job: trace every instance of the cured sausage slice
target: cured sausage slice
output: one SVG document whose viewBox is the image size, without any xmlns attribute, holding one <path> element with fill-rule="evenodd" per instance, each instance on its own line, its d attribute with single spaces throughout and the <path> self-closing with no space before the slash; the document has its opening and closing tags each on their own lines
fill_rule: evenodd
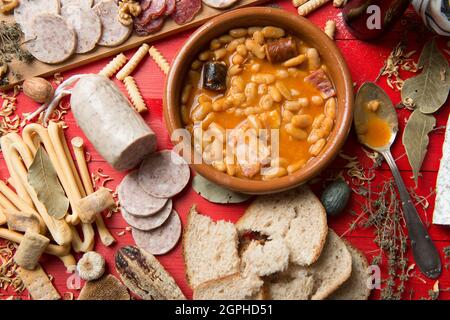
<svg viewBox="0 0 450 320">
<path fill-rule="evenodd" d="M 170 216 L 166 222 L 161 226 L 159 228 L 148 231 L 143 231 L 136 229 L 132 229 L 132 234 L 137 246 L 154 255 L 160 255 L 164 254 L 168 252 L 175 247 L 179 240 L 181 235 L 181 230 L 182 228 L 180 219 L 178 214 L 174 209 L 170 215 Z"/>
<path fill-rule="evenodd" d="M 152 2 L 152 0 L 141 0 L 140 2 L 141 10 L 143 11 L 147 10 L 150 6 Z"/>
<path fill-rule="evenodd" d="M 29 39 L 33 36 L 30 34 L 29 27 L 35 16 L 45 13 L 60 14 L 60 4 L 58 0 L 20 0 L 18 8 L 17 6 L 14 11 L 14 16 L 15 20 L 20 26 L 22 30 L 25 35 L 25 39 Z"/>
<path fill-rule="evenodd" d="M 26 45 L 29 52 L 37 59 L 45 63 L 54 64 L 62 62 L 71 56 L 75 50 L 76 46 L 76 36 L 74 31 L 64 20 L 61 16 L 53 14 L 44 13 L 36 16 L 30 25 L 29 24 L 32 39 L 28 41 Z"/>
<path fill-rule="evenodd" d="M 141 25 L 135 24 L 135 31 L 137 35 L 142 36 L 146 36 L 153 33 L 158 32 L 163 27 L 164 23 L 164 18 L 162 17 L 156 18 L 158 19 L 153 20 L 148 24 L 143 26 Z"/>
<path fill-rule="evenodd" d="M 61 15 L 74 30 L 77 37 L 77 45 L 75 51 L 77 53 L 85 53 L 94 49 L 102 34 L 101 23 L 99 18 L 90 7 L 85 7 L 73 5 L 66 5 L 61 10 Z"/>
<path fill-rule="evenodd" d="M 93 0 L 60 0 L 61 6 L 62 7 L 73 5 L 81 6 L 87 8 L 91 8 L 94 2 Z"/>
<path fill-rule="evenodd" d="M 118 12 L 119 8 L 114 0 L 104 0 L 99 3 L 93 7 L 93 9 L 100 19 L 102 26 L 102 36 L 97 44 L 110 47 L 119 45 L 128 39 L 132 31 L 132 25 L 126 26 L 121 23 L 118 18 Z"/>
<path fill-rule="evenodd" d="M 183 158 L 174 152 L 166 150 L 152 154 L 143 161 L 139 169 L 138 180 L 141 187 L 148 193 L 159 198 L 170 198 L 182 191 L 190 180 L 190 170 L 188 165 Z"/>
<path fill-rule="evenodd" d="M 127 223 L 134 228 L 145 231 L 151 230 L 160 227 L 168 218 L 172 210 L 173 205 L 172 204 L 172 200 L 169 199 L 164 207 L 160 211 L 153 215 L 145 217 L 141 217 L 135 216 L 131 214 L 125 209 L 121 207 L 122 216 Z"/>
<path fill-rule="evenodd" d="M 165 15 L 168 16 L 172 14 L 175 10 L 176 6 L 176 0 L 166 0 L 166 10 Z"/>
<path fill-rule="evenodd" d="M 138 182 L 138 171 L 134 171 L 130 173 L 123 179 L 118 188 L 118 193 L 119 201 L 122 207 L 126 209 L 129 213 L 135 216 L 142 217 L 152 215 L 156 213 L 162 209 L 167 202 L 167 199 L 161 198 L 156 198 L 145 192 L 140 186 Z"/>
<path fill-rule="evenodd" d="M 161 16 L 165 13 L 166 9 L 166 0 L 152 0 L 151 4 L 148 9 L 142 11 L 140 15 L 134 20 L 136 24 L 141 26 L 145 26 L 150 23 L 157 18 Z"/>
<path fill-rule="evenodd" d="M 201 9 L 202 5 L 202 1 L 200 0 L 176 0 L 176 6 L 175 10 L 171 16 L 177 24 L 181 25 L 191 21 L 194 17 Z"/>
</svg>

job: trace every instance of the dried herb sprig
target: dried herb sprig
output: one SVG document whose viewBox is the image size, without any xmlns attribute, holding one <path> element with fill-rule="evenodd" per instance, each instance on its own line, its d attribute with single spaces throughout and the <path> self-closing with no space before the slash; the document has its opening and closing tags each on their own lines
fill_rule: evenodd
<svg viewBox="0 0 450 320">
<path fill-rule="evenodd" d="M 386 81 L 388 85 L 391 89 L 399 91 L 402 89 L 404 82 L 400 75 L 400 70 L 408 71 L 414 73 L 419 70 L 418 65 L 410 57 L 415 54 L 415 50 L 405 53 L 406 45 L 402 40 L 395 46 L 390 54 L 386 60 L 375 81 L 376 82 L 383 76 L 387 77 Z"/>
<path fill-rule="evenodd" d="M 22 48 L 22 40 L 23 34 L 20 27 L 17 23 L 8 23 L 4 21 L 0 21 L 0 65 L 8 64 L 12 62 L 13 60 L 17 60 L 25 63 L 29 63 L 33 60 L 33 56 L 29 52 Z M 0 78 L 0 86 L 8 85 L 8 78 L 4 76 Z M 20 79 L 21 75 L 11 71 L 16 79 Z"/>
</svg>

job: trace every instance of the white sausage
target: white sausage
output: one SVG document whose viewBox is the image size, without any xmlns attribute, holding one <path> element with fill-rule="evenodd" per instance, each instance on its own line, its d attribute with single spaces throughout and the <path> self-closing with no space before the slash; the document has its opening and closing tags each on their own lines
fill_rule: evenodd
<svg viewBox="0 0 450 320">
<path fill-rule="evenodd" d="M 147 155 L 155 150 L 156 144 L 156 137 L 154 133 L 135 110 L 127 99 L 112 81 L 101 75 L 90 74 L 82 77 L 73 89 L 71 97 L 71 105 L 73 113 L 78 124 L 100 155 L 112 166 L 117 170 L 121 171 L 133 168 L 141 162 Z"/>
</svg>

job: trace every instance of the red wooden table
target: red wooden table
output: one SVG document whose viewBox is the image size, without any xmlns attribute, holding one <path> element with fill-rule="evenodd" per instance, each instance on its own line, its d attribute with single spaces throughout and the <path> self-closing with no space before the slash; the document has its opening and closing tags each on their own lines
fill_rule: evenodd
<svg viewBox="0 0 450 320">
<path fill-rule="evenodd" d="M 425 41 L 434 36 L 429 33 L 422 33 L 424 27 L 420 24 L 420 19 L 412 10 L 408 11 L 403 20 L 398 22 L 391 31 L 378 41 L 369 43 L 357 40 L 347 31 L 339 14 L 340 10 L 328 5 L 307 16 L 313 23 L 322 28 L 328 19 L 337 20 L 336 42 L 347 61 L 354 81 L 358 86 L 365 81 L 374 81 L 393 47 L 402 39 L 408 39 L 408 51 L 415 50 L 419 51 L 413 56 L 416 62 Z M 152 60 L 147 56 L 134 75 L 150 110 L 145 119 L 158 135 L 158 149 L 172 148 L 162 119 L 162 98 L 165 77 Z M 450 229 L 430 224 L 433 211 L 435 182 L 442 152 L 443 129 L 431 134 L 429 150 L 422 168 L 422 175 L 419 180 L 419 187 L 415 190 L 418 195 L 429 196 L 430 207 L 425 211 L 419 208 L 423 221 L 429 221 L 429 231 L 439 250 L 445 265 L 442 248 L 450 245 Z M 235 222 L 244 211 L 248 203 L 237 205 L 213 205 L 196 194 L 189 186 L 185 191 L 174 199 L 174 204 L 184 224 L 189 208 L 196 203 L 200 212 L 210 216 L 214 219 L 223 219 Z M 355 218 L 349 214 L 351 208 L 357 211 L 359 196 L 353 196 L 347 212 L 336 218 L 329 219 L 329 225 L 340 235 L 344 234 L 351 243 L 365 253 L 369 260 L 378 253 L 378 248 L 373 241 L 374 234 L 372 229 L 357 229 L 348 233 L 349 223 Z M 104 220 L 117 240 L 116 244 L 109 248 L 103 246 L 97 236 L 95 249 L 106 257 L 109 272 L 116 274 L 113 256 L 118 247 L 134 243 L 126 224 L 119 212 Z M 180 244 L 168 254 L 158 258 L 173 276 L 188 298 L 192 293 L 185 280 L 184 267 Z M 60 261 L 52 256 L 43 256 L 41 265 L 53 278 L 53 283 L 61 294 L 72 292 L 76 297 L 79 291 L 67 289 L 67 279 L 69 275 Z M 413 186 L 412 173 L 401 142 L 401 135 L 410 110 L 399 110 L 400 133 L 392 151 L 404 179 L 408 187 Z M 415 267 L 412 279 L 407 282 L 404 299 L 415 299 L 426 298 L 435 281 L 425 279 Z M 192 31 L 190 31 L 153 43 L 168 60 L 172 60 Z M 101 169 L 114 180 L 106 185 L 114 190 L 124 175 L 113 170 L 95 151 L 89 143 L 87 149 L 92 155 L 92 160 L 89 164 L 91 172 Z M 366 171 L 374 164 L 365 154 L 352 131 L 342 152 L 348 155 L 357 155 Z M 73 74 L 96 73 L 110 60 L 105 59 L 63 74 L 65 78 Z M 450 299 L 450 292 L 445 290 L 450 287 L 450 272 L 444 268 L 440 279 L 440 299 Z M 38 105 L 21 94 L 18 98 L 18 114 L 34 110 Z M 68 139 L 78 135 L 83 136 L 70 113 L 64 118 L 69 127 L 65 132 Z M 374 171 L 376 177 L 371 185 L 376 185 L 392 176 L 387 165 L 383 165 Z M 448 115 L 448 103 L 436 114 L 437 126 L 445 126 Z M 338 157 L 323 176 L 328 176 L 341 170 L 346 162 Z M 395 104 L 400 101 L 400 94 L 390 89 L 383 77 L 378 83 L 385 89 Z M 296 12 L 289 0 L 280 0 L 269 4 L 279 6 L 288 11 Z M 4 179 L 9 177 L 4 161 L 0 158 L 0 177 Z M 11 290 L 4 291 L 0 290 L 0 300 L 14 294 Z M 447 40 L 439 37 L 438 42 L 440 48 L 446 48 Z M 370 298 L 379 298 L 379 290 L 374 290 Z M 413 263 L 411 251 L 408 250 L 409 264 Z M 383 277 L 386 273 L 385 265 L 381 266 Z M 28 298 L 26 290 L 20 297 Z M 404 78 L 412 76 L 405 71 Z M 408 28 L 413 32 L 403 33 Z M 133 52 L 126 52 L 127 56 L 131 56 Z M 314 190 L 321 190 L 319 184 Z M 118 82 L 119 87 L 123 88 L 122 84 Z"/>
</svg>

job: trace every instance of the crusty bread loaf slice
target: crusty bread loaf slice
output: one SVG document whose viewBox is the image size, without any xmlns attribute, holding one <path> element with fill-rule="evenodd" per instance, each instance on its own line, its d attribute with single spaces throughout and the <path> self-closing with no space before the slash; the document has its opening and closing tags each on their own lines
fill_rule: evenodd
<svg viewBox="0 0 450 320">
<path fill-rule="evenodd" d="M 352 258 L 343 241 L 330 229 L 327 237 L 326 244 L 319 259 L 315 263 L 308 267 L 304 267 L 293 264 L 290 265 L 287 271 L 279 275 L 271 277 L 267 284 L 269 293 L 273 299 L 297 299 L 302 298 L 307 294 L 309 299 L 316 300 L 321 300 L 327 298 L 330 294 L 336 290 L 350 277 L 352 270 Z M 298 284 L 304 286 L 301 290 L 297 288 Z M 311 291 L 311 280 L 313 284 Z"/>
<path fill-rule="evenodd" d="M 258 276 L 251 274 L 245 277 L 238 273 L 203 283 L 194 289 L 193 294 L 193 300 L 255 300 L 263 298 L 262 289 L 264 283 Z"/>
<path fill-rule="evenodd" d="M 350 277 L 352 270 L 352 258 L 344 242 L 331 228 L 328 233 L 326 244 L 318 261 L 311 266 L 304 268 L 308 271 L 314 273 L 314 292 L 311 298 L 313 300 L 323 300 L 336 290 Z"/>
<path fill-rule="evenodd" d="M 294 267 L 294 268 L 289 270 L 289 273 L 284 273 L 272 279 L 267 280 L 265 286 L 268 292 L 268 298 L 275 300 L 309 300 L 313 292 L 314 288 L 314 279 L 312 274 L 310 274 L 305 270 L 298 269 Z"/>
<path fill-rule="evenodd" d="M 242 234 L 249 231 L 259 232 L 271 238 L 280 237 L 284 238 L 290 253 L 290 261 L 303 266 L 308 266 L 315 262 L 319 257 L 324 246 L 328 229 L 325 210 L 320 201 L 305 185 L 296 189 L 281 193 L 258 197 L 249 207 L 236 224 L 238 231 Z"/>
<path fill-rule="evenodd" d="M 350 277 L 341 287 L 328 297 L 329 300 L 367 300 L 370 295 L 371 291 L 367 284 L 370 275 L 368 269 L 369 265 L 367 260 L 365 256 L 357 249 L 352 246 L 348 241 L 344 241 L 351 255 L 352 259 L 352 272 Z"/>
<path fill-rule="evenodd" d="M 238 237 L 236 229 L 232 223 L 224 221 L 220 221 L 214 222 L 208 217 L 197 213 L 194 205 L 189 212 L 187 224 L 183 236 L 183 252 L 186 269 L 186 274 L 188 282 L 192 288 L 196 288 L 200 284 L 210 280 L 216 279 L 240 272 L 240 259 L 238 255 Z"/>
<path fill-rule="evenodd" d="M 244 275 L 251 274 L 255 274 L 259 276 L 265 276 L 284 271 L 287 269 L 289 261 L 289 251 L 283 239 L 280 236 L 270 239 L 262 243 L 262 241 L 251 241 L 241 256 L 241 269 Z"/>
</svg>

